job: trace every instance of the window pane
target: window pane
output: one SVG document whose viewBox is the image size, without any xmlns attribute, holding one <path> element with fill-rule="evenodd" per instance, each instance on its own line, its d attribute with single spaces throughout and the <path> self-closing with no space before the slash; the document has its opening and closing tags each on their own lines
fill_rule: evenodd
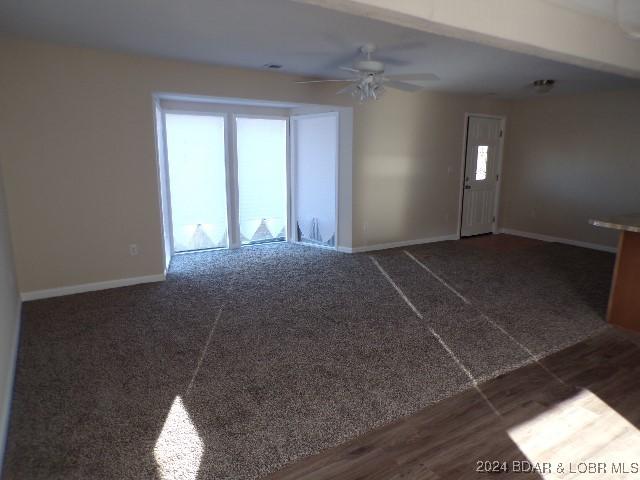
<svg viewBox="0 0 640 480">
<path fill-rule="evenodd" d="M 173 238 L 175 252 L 224 247 L 228 247 L 225 160 L 225 146 L 224 117 L 197 115 L 166 114 L 166 129 Z"/>
<path fill-rule="evenodd" d="M 286 161 L 287 145 L 287 121 L 282 119 L 236 118 L 239 198 L 239 216 L 241 243 L 245 244 L 286 240 L 287 210 Z"/>
<path fill-rule="evenodd" d="M 475 180 L 478 181 L 485 180 L 487 176 L 487 166 L 488 150 L 488 146 L 484 145 L 485 146 L 478 146 L 477 159 L 476 167 Z"/>
<path fill-rule="evenodd" d="M 334 247 L 336 239 L 336 164 L 338 143 L 337 128 L 337 117 L 333 115 L 298 117 L 295 121 L 295 151 L 293 156 L 295 163 L 295 177 L 296 221 L 297 239 L 302 242 Z"/>
</svg>

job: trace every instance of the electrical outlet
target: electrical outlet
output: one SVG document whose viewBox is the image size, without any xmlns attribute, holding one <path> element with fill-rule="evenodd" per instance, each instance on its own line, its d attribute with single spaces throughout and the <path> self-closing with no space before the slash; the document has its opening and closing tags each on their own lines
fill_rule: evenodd
<svg viewBox="0 0 640 480">
<path fill-rule="evenodd" d="M 130 244 L 129 247 L 129 252 L 130 256 L 137 256 L 139 252 L 138 245 L 136 244 Z"/>
</svg>

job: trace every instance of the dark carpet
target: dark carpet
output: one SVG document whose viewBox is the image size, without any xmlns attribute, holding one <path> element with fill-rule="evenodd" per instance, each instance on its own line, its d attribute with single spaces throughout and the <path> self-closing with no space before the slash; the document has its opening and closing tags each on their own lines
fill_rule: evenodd
<svg viewBox="0 0 640 480">
<path fill-rule="evenodd" d="M 434 330 L 476 380 L 486 379 L 579 341 L 604 328 L 604 316 L 613 261 L 610 254 L 561 245 L 532 242 L 512 249 L 469 240 L 412 247 L 408 250 L 464 298 L 466 303 L 401 249 L 375 253 L 375 259 L 424 317 L 420 320 L 367 255 L 350 255 L 295 245 L 277 244 L 226 251 L 175 256 L 166 282 L 25 303 L 9 438 L 3 479 L 256 479 L 304 455 L 312 454 L 419 409 L 469 387 L 472 381 L 432 334 Z"/>
</svg>

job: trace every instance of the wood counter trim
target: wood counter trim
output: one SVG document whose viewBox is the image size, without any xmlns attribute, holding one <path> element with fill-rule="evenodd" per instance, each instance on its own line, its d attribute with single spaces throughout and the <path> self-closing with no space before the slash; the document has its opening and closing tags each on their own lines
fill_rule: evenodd
<svg viewBox="0 0 640 480">
<path fill-rule="evenodd" d="M 636 331 L 640 330 L 640 233 L 629 231 L 623 231 L 620 236 L 618 252 L 615 265 L 608 309 L 608 322 L 624 328 Z"/>
</svg>

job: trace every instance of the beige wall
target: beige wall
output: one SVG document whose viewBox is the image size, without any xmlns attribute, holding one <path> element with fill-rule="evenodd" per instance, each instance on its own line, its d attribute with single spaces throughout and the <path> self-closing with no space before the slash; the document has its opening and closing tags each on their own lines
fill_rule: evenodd
<svg viewBox="0 0 640 480">
<path fill-rule="evenodd" d="M 0 46 L 3 73 L 0 77 L 0 129 L 5 135 L 0 159 L 7 179 L 6 185 L 20 290 L 24 292 L 163 273 L 160 213 L 158 203 L 152 93 L 158 91 L 288 101 L 321 103 L 327 95 L 306 85 L 295 85 L 293 77 L 267 72 L 222 68 L 189 63 L 2 38 Z M 141 250 L 138 256 L 130 257 L 127 246 L 136 242 Z"/>
<path fill-rule="evenodd" d="M 501 225 L 508 228 L 585 242 L 611 246 L 616 245 L 617 233 L 588 225 L 589 218 L 605 215 L 640 212 L 640 90 L 561 97 L 539 98 L 513 102 L 506 138 L 506 157 L 501 208 Z"/>
<path fill-rule="evenodd" d="M 19 327 L 19 319 L 20 303 L 15 279 L 7 213 L 5 204 L 2 173 L 0 168 L 0 472 L 2 465 L 2 461 L 5 443 L 13 381 L 14 363 L 17 345 L 15 344 Z"/>
<path fill-rule="evenodd" d="M 12 74 L 0 76 L 1 105 L 0 128 L 9 133 L 1 159 L 7 178 L 7 192 L 20 290 L 25 292 L 111 280 L 159 274 L 163 271 L 161 229 L 157 186 L 152 94 L 159 91 L 200 95 L 254 98 L 279 101 L 351 105 L 351 99 L 336 96 L 334 86 L 320 87 L 294 84 L 295 77 L 266 72 L 224 68 L 5 38 L 0 43 L 4 71 Z M 507 105 L 471 97 L 436 94 L 410 94 L 390 92 L 383 100 L 357 108 L 354 115 L 353 178 L 353 247 L 455 234 L 456 230 L 464 112 L 502 113 Z M 129 257 L 128 244 L 138 243 L 140 255 Z"/>
<path fill-rule="evenodd" d="M 19 286 L 23 292 L 158 274 L 164 270 L 157 184 L 152 94 L 159 91 L 199 95 L 239 97 L 292 102 L 350 105 L 352 100 L 334 96 L 335 86 L 321 87 L 294 84 L 295 77 L 268 72 L 233 69 L 4 38 L 0 43 L 5 75 L 0 76 L 0 130 L 6 133 L 0 161 L 3 166 Z M 500 221 L 502 227 L 613 246 L 616 235 L 586 225 L 589 216 L 637 210 L 640 203 L 638 187 L 639 92 L 540 98 L 507 103 L 477 97 L 431 93 L 413 94 L 390 91 L 379 101 L 357 106 L 354 110 L 352 244 L 355 248 L 453 235 L 457 234 L 464 113 L 506 114 L 508 118 Z M 140 255 L 129 257 L 128 244 L 138 243 Z"/>
<path fill-rule="evenodd" d="M 477 97 L 431 93 L 415 94 L 390 91 L 378 102 L 366 104 L 356 110 L 354 122 L 353 207 L 353 234 L 355 247 L 454 235 L 458 232 L 459 207 L 465 113 L 507 114 L 509 104 Z"/>
</svg>

